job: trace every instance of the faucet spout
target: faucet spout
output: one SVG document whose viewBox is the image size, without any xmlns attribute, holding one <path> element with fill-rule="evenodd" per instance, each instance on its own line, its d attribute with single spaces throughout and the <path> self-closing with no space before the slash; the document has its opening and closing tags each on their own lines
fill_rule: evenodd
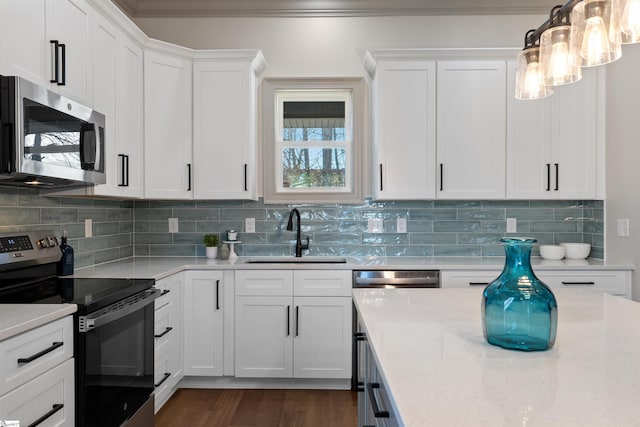
<svg viewBox="0 0 640 427">
<path fill-rule="evenodd" d="M 289 231 L 293 231 L 293 220 L 294 214 L 296 217 L 296 240 L 295 257 L 302 257 L 302 250 L 309 249 L 309 236 L 306 237 L 306 243 L 303 244 L 301 240 L 301 222 L 299 210 L 297 208 L 293 208 L 290 213 L 286 229 Z"/>
</svg>

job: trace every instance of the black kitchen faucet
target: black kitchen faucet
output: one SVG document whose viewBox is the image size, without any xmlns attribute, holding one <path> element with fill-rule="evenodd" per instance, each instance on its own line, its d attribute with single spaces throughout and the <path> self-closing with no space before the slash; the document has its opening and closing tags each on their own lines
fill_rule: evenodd
<svg viewBox="0 0 640 427">
<path fill-rule="evenodd" d="M 296 216 L 296 240 L 295 257 L 302 257 L 302 249 L 309 249 L 309 238 L 307 235 L 305 244 L 302 243 L 301 238 L 301 225 L 300 214 L 297 208 L 291 210 L 288 221 L 287 228 L 285 228 L 289 231 L 293 231 L 293 219 L 294 213 Z"/>
</svg>

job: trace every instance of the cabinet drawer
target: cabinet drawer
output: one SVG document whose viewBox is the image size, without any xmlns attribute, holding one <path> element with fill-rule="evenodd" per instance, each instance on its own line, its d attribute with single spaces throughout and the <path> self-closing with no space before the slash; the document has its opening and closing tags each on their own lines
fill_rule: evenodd
<svg viewBox="0 0 640 427">
<path fill-rule="evenodd" d="M 174 334 L 175 323 L 173 305 L 174 304 L 170 303 L 156 310 L 154 314 L 154 331 L 155 347 L 156 351 L 170 340 Z"/>
<path fill-rule="evenodd" d="M 71 315 L 0 342 L 0 395 L 5 393 L 21 385 L 43 373 L 50 370 L 67 359 L 73 357 L 73 323 Z"/>
<path fill-rule="evenodd" d="M 171 302 L 173 296 L 169 287 L 169 282 L 164 280 L 162 281 L 157 281 L 154 288 L 161 290 L 161 295 L 154 302 L 156 310 Z"/>
<path fill-rule="evenodd" d="M 352 287 L 352 273 L 348 270 L 340 270 L 336 271 L 326 270 L 294 270 L 294 296 L 350 296 Z"/>
<path fill-rule="evenodd" d="M 627 291 L 627 273 L 624 271 L 542 271 L 535 274 L 546 284 L 552 288 L 586 287 L 616 295 L 626 295 Z"/>
<path fill-rule="evenodd" d="M 241 270 L 235 272 L 235 294 L 239 296 L 289 296 L 293 295 L 293 270 Z"/>
<path fill-rule="evenodd" d="M 162 351 L 156 353 L 154 363 L 154 385 L 155 389 L 154 391 L 156 395 L 165 391 L 166 389 L 171 388 L 173 380 L 172 378 L 175 373 L 171 361 L 171 352 L 169 347 L 165 346 Z"/>
<path fill-rule="evenodd" d="M 497 278 L 501 272 L 497 270 L 493 271 L 490 270 L 476 271 L 471 270 L 467 271 L 459 270 L 461 271 L 441 271 L 441 288 L 457 288 L 473 286 L 484 287 Z"/>
<path fill-rule="evenodd" d="M 74 388 L 74 359 L 70 359 L 65 362 L 51 369 L 34 379 L 8 393 L 0 398 L 0 420 L 19 420 L 21 425 L 30 425 L 45 415 L 49 415 L 42 425 L 61 427 L 73 427 L 75 414 Z"/>
</svg>

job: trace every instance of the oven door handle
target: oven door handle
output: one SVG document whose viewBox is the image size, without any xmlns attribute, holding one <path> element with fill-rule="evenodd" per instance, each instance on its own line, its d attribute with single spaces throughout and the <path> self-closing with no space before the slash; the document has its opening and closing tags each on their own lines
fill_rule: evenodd
<svg viewBox="0 0 640 427">
<path fill-rule="evenodd" d="M 89 332 L 94 329 L 112 322 L 137 311 L 154 302 L 154 300 L 160 296 L 161 291 L 155 288 L 151 288 L 117 302 L 98 311 L 84 316 L 79 316 L 79 332 Z"/>
<path fill-rule="evenodd" d="M 438 285 L 440 282 L 439 278 L 355 278 L 355 284 L 364 286 L 369 285 Z"/>
</svg>

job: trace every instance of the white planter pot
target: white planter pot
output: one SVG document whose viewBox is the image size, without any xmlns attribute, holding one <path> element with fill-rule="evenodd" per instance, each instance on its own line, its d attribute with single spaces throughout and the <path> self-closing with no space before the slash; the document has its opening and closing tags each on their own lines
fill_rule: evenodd
<svg viewBox="0 0 640 427">
<path fill-rule="evenodd" d="M 206 257 L 208 258 L 213 259 L 217 258 L 218 252 L 218 248 L 217 246 L 215 247 L 206 247 Z"/>
</svg>

